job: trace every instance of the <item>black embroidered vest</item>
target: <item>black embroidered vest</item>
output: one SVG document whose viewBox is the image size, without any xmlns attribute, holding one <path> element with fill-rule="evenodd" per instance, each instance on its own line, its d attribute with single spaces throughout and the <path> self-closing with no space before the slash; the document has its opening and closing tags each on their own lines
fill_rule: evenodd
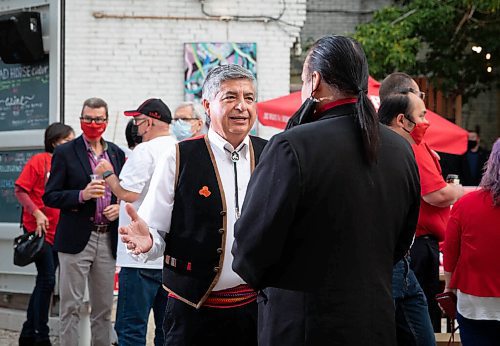
<svg viewBox="0 0 500 346">
<path fill-rule="evenodd" d="M 200 308 L 218 281 L 222 268 L 227 228 L 226 203 L 219 174 L 217 170 L 215 160 L 207 136 L 177 143 L 176 174 L 176 184 L 170 231 L 166 236 L 166 246 L 164 255 L 163 284 L 167 290 L 189 305 Z M 257 137 L 250 136 L 251 144 L 249 148 L 252 172 L 267 141 Z"/>
</svg>

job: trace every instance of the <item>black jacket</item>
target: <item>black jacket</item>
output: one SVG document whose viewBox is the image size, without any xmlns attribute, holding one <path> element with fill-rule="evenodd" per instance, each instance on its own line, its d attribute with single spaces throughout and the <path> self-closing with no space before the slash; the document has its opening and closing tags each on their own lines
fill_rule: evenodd
<svg viewBox="0 0 500 346">
<path fill-rule="evenodd" d="M 484 166 L 488 159 L 490 154 L 489 152 L 481 147 L 478 148 L 477 155 L 477 162 L 476 166 L 471 168 L 468 161 L 468 155 L 469 151 L 464 154 L 461 158 L 462 168 L 462 172 L 461 176 L 459 176 L 461 184 L 465 186 L 478 186 L 481 180 L 484 170 Z"/>
<path fill-rule="evenodd" d="M 56 231 L 54 249 L 59 252 L 74 254 L 81 252 L 85 247 L 92 231 L 96 204 L 94 199 L 79 203 L 79 192 L 85 188 L 90 181 L 91 167 L 88 157 L 83 137 L 81 136 L 74 140 L 56 147 L 52 160 L 51 173 L 45 189 L 43 200 L 46 205 L 61 210 L 59 222 Z M 118 176 L 125 161 L 124 152 L 111 142 L 106 142 L 108 146 L 107 152 L 116 173 Z M 118 219 L 110 223 L 111 231 L 111 249 L 114 257 L 116 257 Z M 112 195 L 111 205 L 117 203 L 116 197 Z"/>
<path fill-rule="evenodd" d="M 255 288 L 265 288 L 259 307 L 259 345 L 392 345 L 396 344 L 391 281 L 393 264 L 400 259 L 410 246 L 417 222 L 420 196 L 418 171 L 411 146 L 399 135 L 381 124 L 377 165 L 369 166 L 364 159 L 360 131 L 355 119 L 355 105 L 347 104 L 330 109 L 317 121 L 299 126 L 273 137 L 264 150 L 260 162 L 250 180 L 241 216 L 235 227 L 234 259 L 233 268 L 245 280 Z"/>
</svg>

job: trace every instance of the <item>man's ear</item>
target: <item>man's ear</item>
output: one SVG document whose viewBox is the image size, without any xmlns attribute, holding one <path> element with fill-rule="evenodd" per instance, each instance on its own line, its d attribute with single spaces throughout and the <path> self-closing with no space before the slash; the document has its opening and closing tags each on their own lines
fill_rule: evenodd
<svg viewBox="0 0 500 346">
<path fill-rule="evenodd" d="M 210 117 L 210 103 L 207 99 L 203 99 L 202 102 L 202 104 L 205 110 L 207 117 Z"/>
<path fill-rule="evenodd" d="M 317 91 L 321 83 L 321 76 L 318 71 L 313 71 L 311 76 L 312 80 L 312 94 Z"/>
<path fill-rule="evenodd" d="M 405 117 L 404 114 L 400 113 L 394 118 L 393 123 L 393 124 L 397 126 L 397 127 L 404 128 L 404 121 Z"/>
</svg>

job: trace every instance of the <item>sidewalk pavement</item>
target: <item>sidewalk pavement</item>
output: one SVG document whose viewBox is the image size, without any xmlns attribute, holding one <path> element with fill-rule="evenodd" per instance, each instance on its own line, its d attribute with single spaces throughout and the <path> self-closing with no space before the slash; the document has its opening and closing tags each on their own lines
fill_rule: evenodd
<svg viewBox="0 0 500 346">
<path fill-rule="evenodd" d="M 20 310 L 0 308 L 0 346 L 18 346 L 19 333 L 25 318 L 25 312 Z M 50 317 L 49 325 L 51 329 L 50 335 L 51 341 L 53 346 L 59 346 L 59 336 L 58 338 L 59 322 L 58 317 Z M 154 346 L 154 331 L 155 327 L 153 314 L 151 313 L 149 317 L 146 346 Z M 114 324 L 116 308 L 117 297 L 115 297 L 113 306 L 112 317 L 113 324 Z M 79 345 L 83 346 L 87 345 Z"/>
</svg>

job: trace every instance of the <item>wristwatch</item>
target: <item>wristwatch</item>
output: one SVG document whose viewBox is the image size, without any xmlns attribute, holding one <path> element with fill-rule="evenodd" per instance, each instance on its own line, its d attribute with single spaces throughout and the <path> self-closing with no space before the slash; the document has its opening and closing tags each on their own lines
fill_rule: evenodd
<svg viewBox="0 0 500 346">
<path fill-rule="evenodd" d="M 114 174 L 114 172 L 109 170 L 105 171 L 102 175 L 103 179 L 105 179 Z"/>
</svg>

